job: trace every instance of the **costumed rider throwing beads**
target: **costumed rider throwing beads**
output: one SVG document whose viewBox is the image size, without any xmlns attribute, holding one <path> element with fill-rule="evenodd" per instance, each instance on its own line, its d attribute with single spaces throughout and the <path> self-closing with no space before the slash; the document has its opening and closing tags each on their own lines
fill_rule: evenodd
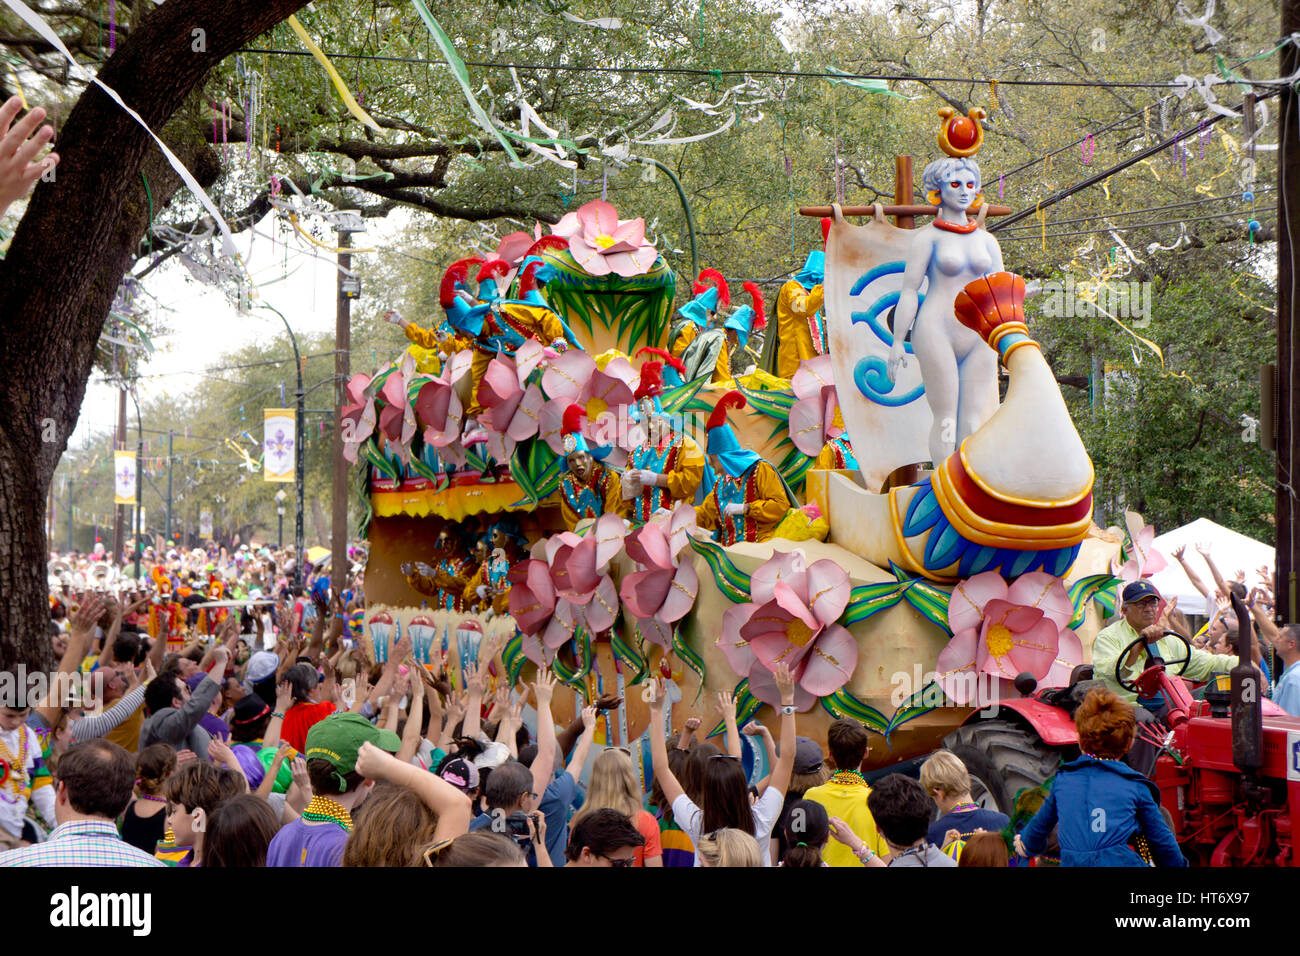
<svg viewBox="0 0 1300 956">
<path fill-rule="evenodd" d="M 791 508 L 798 506 L 776 470 L 756 453 L 742 448 L 725 418 L 729 408 L 741 409 L 747 404 L 741 393 L 731 390 L 719 400 L 707 422 L 708 437 L 707 448 L 710 463 L 716 475 L 714 486 L 695 511 L 698 527 L 714 530 L 714 538 L 726 546 L 740 542 L 760 542 L 768 540 Z"/>
<path fill-rule="evenodd" d="M 580 429 L 585 410 L 575 403 L 565 410 L 562 426 L 562 446 L 566 454 L 567 473 L 560 480 L 560 508 L 567 530 L 574 531 L 579 523 L 587 519 L 597 519 L 607 512 L 622 514 L 622 500 L 618 482 L 615 475 L 595 460 Z"/>
<path fill-rule="evenodd" d="M 726 335 L 722 330 L 711 327 L 711 321 L 719 309 L 730 304 L 729 288 L 723 276 L 714 269 L 704 269 L 693 287 L 693 298 L 678 309 L 672 321 L 670 332 L 670 353 L 684 363 L 687 371 L 681 377 L 686 381 L 691 381 L 712 370 L 712 383 L 724 382 L 730 379 L 730 361 L 726 346 Z"/>
<path fill-rule="evenodd" d="M 621 499 L 629 505 L 626 516 L 635 525 L 642 525 L 660 508 L 671 510 L 677 502 L 693 503 L 704 473 L 705 461 L 703 452 L 693 438 L 675 433 L 671 420 L 664 412 L 660 398 L 662 391 L 662 365 L 657 362 L 646 362 L 641 366 L 639 383 L 634 395 L 648 437 L 630 453 L 621 484 Z"/>
</svg>

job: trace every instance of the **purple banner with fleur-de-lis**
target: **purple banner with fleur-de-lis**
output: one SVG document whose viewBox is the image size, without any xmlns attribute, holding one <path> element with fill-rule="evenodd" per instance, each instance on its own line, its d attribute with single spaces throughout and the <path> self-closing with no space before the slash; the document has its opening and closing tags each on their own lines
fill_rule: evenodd
<svg viewBox="0 0 1300 956">
<path fill-rule="evenodd" d="M 295 422 L 295 410 L 291 408 L 266 408 L 264 412 L 263 468 L 265 481 L 290 482 L 295 480 L 296 441 Z"/>
<path fill-rule="evenodd" d="M 136 479 L 137 463 L 134 451 L 116 450 L 114 454 L 114 476 L 115 504 L 122 505 L 131 505 L 136 503 Z"/>
</svg>

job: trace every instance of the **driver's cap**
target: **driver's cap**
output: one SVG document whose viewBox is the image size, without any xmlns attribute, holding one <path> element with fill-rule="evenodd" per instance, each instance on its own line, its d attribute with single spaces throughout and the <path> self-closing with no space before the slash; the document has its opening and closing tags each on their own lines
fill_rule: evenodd
<svg viewBox="0 0 1300 956">
<path fill-rule="evenodd" d="M 1148 580 L 1139 580 L 1130 583 L 1123 589 L 1122 598 L 1124 604 L 1135 603 L 1149 597 L 1161 598 L 1159 592 Z"/>
</svg>

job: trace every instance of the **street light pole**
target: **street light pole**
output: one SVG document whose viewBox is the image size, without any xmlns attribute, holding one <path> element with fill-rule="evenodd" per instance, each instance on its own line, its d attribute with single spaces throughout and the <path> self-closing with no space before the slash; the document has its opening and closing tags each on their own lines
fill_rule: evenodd
<svg viewBox="0 0 1300 956">
<path fill-rule="evenodd" d="M 348 465 L 343 453 L 342 411 L 345 398 L 345 388 L 350 369 L 350 308 L 352 299 L 359 293 L 359 281 L 351 272 L 351 234 L 365 230 L 359 212 L 349 211 L 340 213 L 337 227 L 338 237 L 338 266 L 336 308 L 334 435 L 332 444 L 333 472 L 332 490 L 331 567 L 331 585 L 335 594 L 340 594 L 345 587 L 347 567 L 347 487 Z"/>
<path fill-rule="evenodd" d="M 283 322 L 290 339 L 294 354 L 296 374 L 295 460 L 296 505 L 295 526 L 295 552 L 293 588 L 301 590 L 303 582 L 302 566 L 304 558 L 304 460 L 303 434 L 305 411 L 305 395 L 303 383 L 302 363 L 296 338 L 286 318 L 273 306 L 261 305 L 277 315 Z"/>
</svg>

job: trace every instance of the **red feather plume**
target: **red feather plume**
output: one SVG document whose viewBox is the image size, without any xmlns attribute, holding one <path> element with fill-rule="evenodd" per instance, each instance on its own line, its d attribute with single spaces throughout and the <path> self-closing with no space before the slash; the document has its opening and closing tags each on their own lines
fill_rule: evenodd
<svg viewBox="0 0 1300 956">
<path fill-rule="evenodd" d="M 729 288 L 724 277 L 714 269 L 703 269 L 693 286 L 693 295 L 698 295 L 706 291 L 711 285 L 719 291 L 718 303 L 721 307 L 730 304 L 730 295 Z"/>
<path fill-rule="evenodd" d="M 475 256 L 458 260 L 448 267 L 441 282 L 440 291 L 440 302 L 443 308 L 450 308 L 456 296 L 455 284 L 467 280 L 469 267 L 483 262 L 483 258 Z"/>
<path fill-rule="evenodd" d="M 521 275 L 519 287 L 519 294 L 522 295 L 537 288 L 536 273 L 544 264 L 542 261 L 533 261 L 528 264 Z"/>
<path fill-rule="evenodd" d="M 640 379 L 634 394 L 636 400 L 661 394 L 662 390 L 662 363 L 655 361 L 645 361 L 640 368 Z"/>
<path fill-rule="evenodd" d="M 563 415 L 561 433 L 563 435 L 572 434 L 580 431 L 581 427 L 581 420 L 585 417 L 586 413 L 584 408 L 576 404 L 571 404 L 565 410 Z"/>
<path fill-rule="evenodd" d="M 663 364 L 667 364 L 674 369 L 681 375 L 685 375 L 686 367 L 682 360 L 673 356 L 664 349 L 652 347 L 641 347 L 634 355 L 639 358 L 643 353 L 649 353 L 661 359 Z"/>
<path fill-rule="evenodd" d="M 828 240 L 828 236 L 832 225 L 832 220 L 829 218 L 821 218 L 821 224 L 824 245 Z"/>
<path fill-rule="evenodd" d="M 732 390 L 723 395 L 717 403 L 707 422 L 707 429 L 713 429 L 726 423 L 727 409 L 743 409 L 747 404 L 743 395 L 738 391 Z"/>
<path fill-rule="evenodd" d="M 489 278 L 504 278 L 511 270 L 510 264 L 503 260 L 497 259 L 485 262 L 480 268 L 477 275 L 477 279 L 480 283 Z"/>
<path fill-rule="evenodd" d="M 744 290 L 750 295 L 756 315 L 750 330 L 760 330 L 766 327 L 767 322 L 766 317 L 764 296 L 760 288 L 753 282 L 747 281 L 743 283 Z"/>
<path fill-rule="evenodd" d="M 548 235 L 539 239 L 529 248 L 525 254 L 525 258 L 531 255 L 539 256 L 544 251 L 548 249 L 553 249 L 559 251 L 563 251 L 568 249 L 568 239 L 557 235 Z"/>
</svg>

